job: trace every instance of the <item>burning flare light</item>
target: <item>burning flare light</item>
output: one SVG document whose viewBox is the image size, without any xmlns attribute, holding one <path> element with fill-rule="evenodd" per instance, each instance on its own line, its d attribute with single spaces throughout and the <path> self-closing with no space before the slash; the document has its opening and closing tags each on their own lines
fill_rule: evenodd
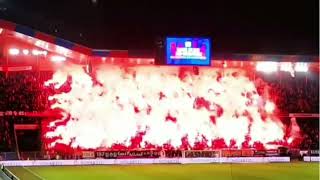
<svg viewBox="0 0 320 180">
<path fill-rule="evenodd" d="M 109 66 L 102 66 L 98 68 L 93 78 L 80 67 L 74 65 L 55 72 L 51 80 L 47 81 L 45 85 L 53 85 L 56 90 L 68 85 L 69 90 L 55 94 L 48 99 L 53 102 L 51 109 L 59 108 L 63 111 L 64 116 L 51 122 L 46 130 L 45 139 L 51 139 L 50 147 L 54 147 L 57 143 L 67 145 L 73 148 L 93 149 L 100 148 L 109 148 L 116 144 L 121 144 L 127 147 L 131 146 L 134 138 L 141 134 L 138 144 L 142 148 L 149 144 L 156 146 L 162 146 L 168 144 L 173 147 L 178 148 L 183 145 L 183 139 L 187 139 L 188 144 L 192 147 L 198 142 L 204 142 L 206 146 L 211 147 L 214 140 L 223 139 L 228 147 L 233 140 L 236 147 L 240 147 L 245 143 L 252 145 L 255 141 L 265 145 L 270 142 L 284 140 L 284 125 L 272 114 L 275 107 L 272 101 L 264 98 L 258 94 L 254 83 L 247 78 L 244 73 L 238 70 L 226 69 L 222 70 L 211 68 L 200 68 L 200 72 L 196 75 L 191 71 L 178 67 L 140 66 L 131 67 Z"/>
</svg>

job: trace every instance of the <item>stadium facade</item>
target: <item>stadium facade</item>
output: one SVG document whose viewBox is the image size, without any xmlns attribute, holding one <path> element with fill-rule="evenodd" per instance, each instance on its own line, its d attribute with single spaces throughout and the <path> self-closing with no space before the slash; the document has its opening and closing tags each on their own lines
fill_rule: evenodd
<svg viewBox="0 0 320 180">
<path fill-rule="evenodd" d="M 0 70 L 5 72 L 27 70 L 37 70 L 44 71 L 53 70 L 65 63 L 73 63 L 85 66 L 91 65 L 94 69 L 95 65 L 106 64 L 139 65 L 149 65 L 156 64 L 155 59 L 155 53 L 145 53 L 145 51 L 130 50 L 110 50 L 94 49 L 81 45 L 56 37 L 40 32 L 33 30 L 33 29 L 4 20 L 0 20 L 0 49 L 1 53 Z M 319 57 L 311 55 L 290 55 L 268 54 L 235 54 L 217 53 L 213 52 L 212 61 L 211 65 L 214 67 L 221 67 L 256 68 L 257 63 L 264 61 L 302 63 L 308 63 L 308 69 L 319 72 Z"/>
<path fill-rule="evenodd" d="M 0 48 L 1 52 L 0 59 L 0 70 L 7 74 L 17 71 L 55 71 L 68 64 L 76 64 L 81 66 L 90 72 L 95 70 L 99 65 L 110 64 L 129 66 L 143 65 L 156 66 L 155 58 L 154 54 L 145 54 L 138 51 L 130 50 L 109 50 L 93 49 L 59 38 L 33 30 L 27 27 L 3 20 L 0 20 Z M 294 74 L 295 72 L 308 73 L 308 71 L 319 73 L 319 57 L 310 55 L 288 55 L 266 54 L 225 54 L 213 53 L 211 60 L 211 66 L 215 68 L 239 68 L 254 72 L 258 71 L 270 73 L 275 73 L 278 71 L 283 71 Z M 223 151 L 211 151 L 207 152 L 203 151 L 199 152 L 191 151 L 177 152 L 177 156 L 204 157 L 215 157 L 220 156 L 225 153 L 223 156 L 244 156 L 248 157 L 253 156 L 255 152 L 250 150 L 249 153 L 244 150 L 235 150 L 230 153 L 230 149 Z M 112 158 L 115 154 L 119 154 L 119 151 L 115 152 L 106 151 L 96 152 L 82 152 L 81 156 L 87 155 L 91 158 L 99 157 L 106 158 Z M 26 114 L 17 114 L 17 116 L 45 117 L 49 115 L 44 112 L 22 112 Z M 289 117 L 318 118 L 320 114 L 287 114 L 282 116 Z M 133 151 L 132 157 L 138 156 L 142 153 L 147 156 L 151 154 L 157 157 L 162 156 L 159 151 L 152 153 L 152 151 L 138 152 Z M 38 129 L 39 126 L 16 125 L 14 130 Z M 13 115 L 6 112 L 1 112 L 0 116 L 9 115 Z M 22 159 L 18 150 L 19 159 Z M 173 154 L 176 152 L 168 152 L 168 154 Z M 125 154 L 129 152 L 122 152 Z"/>
</svg>

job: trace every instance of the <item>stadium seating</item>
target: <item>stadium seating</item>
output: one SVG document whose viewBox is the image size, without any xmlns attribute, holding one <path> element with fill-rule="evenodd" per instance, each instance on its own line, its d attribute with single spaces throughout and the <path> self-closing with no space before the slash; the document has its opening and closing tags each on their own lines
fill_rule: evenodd
<svg viewBox="0 0 320 180">
<path fill-rule="evenodd" d="M 25 72 L 9 72 L 8 74 L 0 73 L 0 112 L 11 111 L 42 112 L 50 108 L 49 107 L 48 96 L 53 93 L 53 88 L 47 87 L 44 86 L 44 82 L 52 76 L 52 72 L 33 72 L 27 71 Z M 270 85 L 269 92 L 270 97 L 275 101 L 279 109 L 280 113 L 319 113 L 319 76 L 310 73 L 308 77 L 298 75 L 294 78 L 289 76 L 284 77 L 280 80 L 276 78 L 271 79 L 265 76 L 259 76 L 262 80 Z M 317 129 L 318 125 L 316 125 L 311 121 L 299 121 L 299 125 L 304 133 L 304 139 L 301 144 L 301 148 L 307 149 L 314 148 L 319 148 L 319 129 Z M 14 149 L 12 131 L 9 130 L 11 125 L 10 125 L 8 117 L 0 116 L 0 151 L 13 151 Z M 10 122 L 17 121 L 18 117 L 11 117 Z M 261 89 L 257 84 L 258 92 L 263 93 L 264 89 Z M 27 120 L 19 118 L 23 121 Z"/>
</svg>

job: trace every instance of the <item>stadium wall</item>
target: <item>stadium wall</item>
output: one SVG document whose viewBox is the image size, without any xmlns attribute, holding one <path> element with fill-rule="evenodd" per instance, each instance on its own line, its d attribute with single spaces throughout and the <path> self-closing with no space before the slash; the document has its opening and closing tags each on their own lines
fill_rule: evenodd
<svg viewBox="0 0 320 180">
<path fill-rule="evenodd" d="M 304 162 L 320 162 L 320 157 L 318 156 L 304 156 L 303 159 Z"/>
<path fill-rule="evenodd" d="M 142 164 L 189 164 L 224 163 L 260 163 L 283 162 L 290 162 L 290 157 L 249 157 L 229 158 L 223 157 L 225 158 L 158 158 L 136 159 L 104 159 L 72 160 L 45 160 L 19 161 L 0 161 L 0 164 L 10 167 L 11 166 L 52 166 L 85 165 L 119 165 Z"/>
</svg>

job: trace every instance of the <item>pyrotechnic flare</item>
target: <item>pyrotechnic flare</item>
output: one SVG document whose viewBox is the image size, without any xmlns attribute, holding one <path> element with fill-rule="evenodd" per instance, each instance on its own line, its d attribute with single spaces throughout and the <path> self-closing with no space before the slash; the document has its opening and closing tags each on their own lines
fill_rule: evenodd
<svg viewBox="0 0 320 180">
<path fill-rule="evenodd" d="M 132 143 L 132 139 L 141 135 L 138 145 L 143 148 L 148 143 L 159 147 L 169 143 L 172 147 L 179 148 L 182 144 L 183 137 L 192 147 L 198 142 L 205 142 L 205 146 L 211 146 L 211 142 L 217 139 L 223 139 L 228 146 L 233 140 L 239 149 L 244 142 L 252 146 L 254 142 L 259 142 L 265 145 L 270 142 L 284 140 L 284 126 L 273 114 L 276 107 L 270 99 L 266 99 L 258 94 L 255 84 L 246 77 L 244 72 L 237 70 L 225 69 L 223 73 L 219 69 L 207 68 L 200 68 L 199 76 L 190 71 L 184 71 L 183 68 L 173 67 L 137 66 L 133 67 L 101 66 L 95 73 L 95 77 L 90 77 L 82 68 L 75 66 L 70 66 L 56 72 L 46 84 L 53 84 L 56 89 L 61 88 L 68 80 L 70 76 L 70 91 L 54 95 L 49 99 L 54 101 L 51 108 L 60 108 L 69 115 L 50 123 L 51 127 L 46 133 L 46 138 L 56 138 L 49 146 L 53 147 L 58 143 L 73 147 L 90 148 L 110 147 L 115 144 L 122 144 L 129 147 Z"/>
</svg>

